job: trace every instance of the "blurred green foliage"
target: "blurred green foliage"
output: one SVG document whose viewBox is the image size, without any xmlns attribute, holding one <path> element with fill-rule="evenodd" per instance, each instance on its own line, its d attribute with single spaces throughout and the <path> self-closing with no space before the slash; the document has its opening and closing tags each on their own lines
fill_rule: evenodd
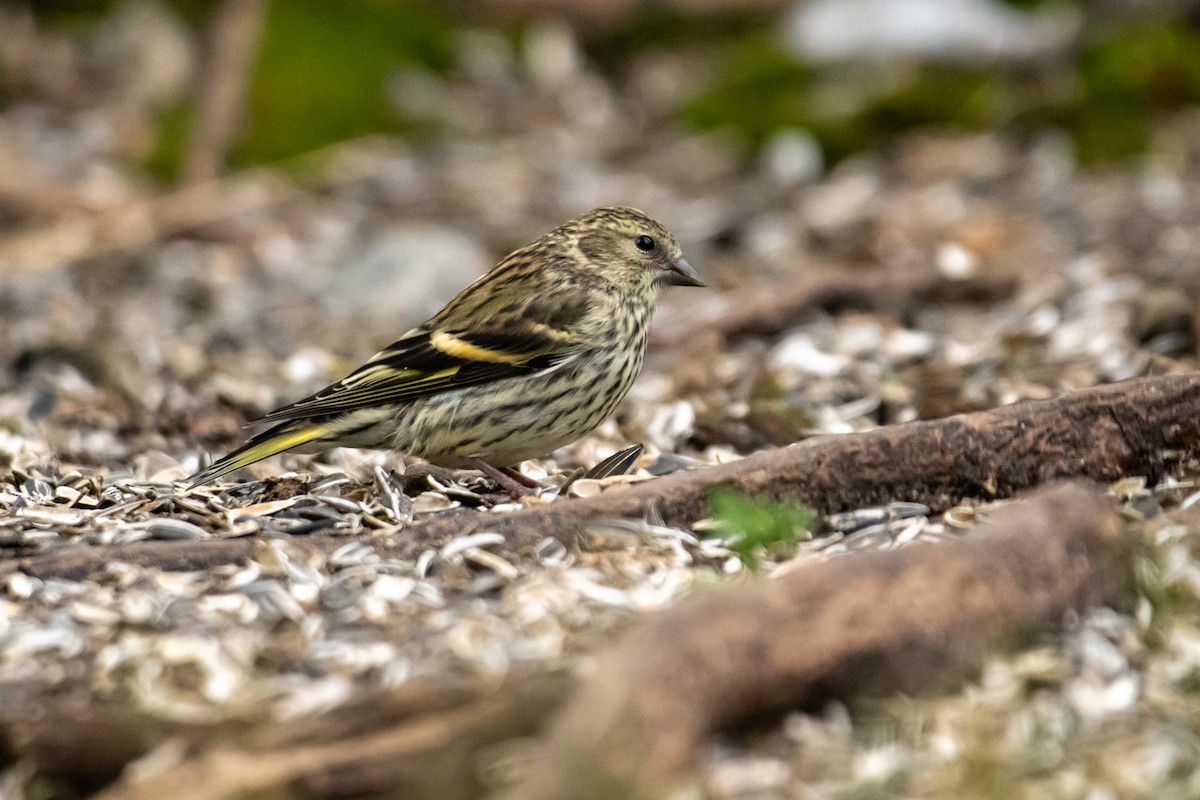
<svg viewBox="0 0 1200 800">
<path fill-rule="evenodd" d="M 425 0 L 351 0 L 339 3 L 335 12 L 322 0 L 288 0 L 271 3 L 247 100 L 245 134 L 238 140 L 229 159 L 234 167 L 271 162 L 306 153 L 328 144 L 375 133 L 405 133 L 414 129 L 393 110 L 385 93 L 389 74 L 400 65 L 419 65 L 443 72 L 452 65 L 454 26 L 441 6 Z M 146 166 L 157 177 L 168 179 L 176 173 L 192 122 L 194 107 L 186 100 L 163 113 L 158 146 Z"/>
<path fill-rule="evenodd" d="M 95 21 L 110 13 L 117 4 L 116 0 L 31 0 L 30 7 L 41 23 L 61 28 Z"/>
<path fill-rule="evenodd" d="M 726 486 L 716 488 L 711 498 L 711 517 L 728 546 L 749 569 L 756 569 L 762 554 L 768 552 L 777 555 L 789 555 L 801 533 L 805 539 L 809 538 L 816 525 L 817 513 L 811 508 L 797 502 L 779 502 L 766 498 L 748 497 Z"/>
<path fill-rule="evenodd" d="M 780 130 L 799 128 L 810 131 L 822 145 L 828 162 L 886 145 L 895 134 L 918 127 L 966 131 L 1000 129 L 1026 135 L 1050 128 L 1068 131 L 1083 162 L 1118 159 L 1144 152 L 1162 114 L 1200 103 L 1200 29 L 1184 12 L 1105 17 L 1106 10 L 1078 2 L 1086 22 L 1080 43 L 1065 54 L 1025 62 L 966 65 L 928 62 L 809 64 L 780 43 L 778 15 L 763 9 L 686 17 L 658 3 L 646 3 L 617 27 L 580 28 L 579 35 L 590 60 L 619 86 L 638 56 L 661 51 L 685 52 L 708 62 L 711 74 L 695 94 L 676 108 L 663 110 L 693 130 L 726 132 L 752 152 Z M 410 135 L 429 130 L 418 121 L 403 119 L 386 97 L 388 76 L 400 65 L 418 65 L 444 75 L 453 69 L 456 39 L 463 28 L 487 25 L 469 6 L 449 8 L 435 0 L 346 0 L 333 6 L 319 0 L 272 1 L 248 98 L 246 129 L 231 156 L 234 166 L 281 160 L 342 140 L 376 132 Z M 147 167 L 161 177 L 173 177 L 194 113 L 188 99 L 162 112 L 160 144 Z M 32 8 L 47 25 L 66 27 L 100 19 L 119 5 L 119 0 L 32 0 Z M 212 17 L 216 0 L 167 0 L 167 4 L 199 33 Z M 1005 0 L 1011 6 L 1027 9 L 1072 0 Z M 516 44 L 523 32 L 515 21 L 501 31 Z"/>
<path fill-rule="evenodd" d="M 960 65 L 939 63 L 808 65 L 765 34 L 726 43 L 716 79 L 680 109 L 681 117 L 695 129 L 729 131 L 753 149 L 776 131 L 789 128 L 807 129 L 820 141 L 829 161 L 885 145 L 894 134 L 915 128 L 962 130 L 1007 129 L 1024 135 L 1051 127 L 1066 130 L 1075 142 L 1078 157 L 1084 162 L 1113 160 L 1145 152 L 1159 115 L 1200 103 L 1200 30 L 1183 16 L 1144 17 L 1123 25 L 1100 26 L 1086 33 L 1084 42 L 1062 60 L 1045 60 L 1033 63 Z"/>
<path fill-rule="evenodd" d="M 798 128 L 808 130 L 819 140 L 828 160 L 834 163 L 847 155 L 881 146 L 896 132 L 924 126 L 964 130 L 978 129 L 997 123 L 997 111 L 1007 101 L 1003 76 L 983 67 L 947 69 L 932 65 L 912 65 L 899 79 L 882 80 L 874 68 L 850 65 L 820 68 L 803 64 L 767 36 L 737 43 L 720 78 L 680 109 L 681 117 L 695 129 L 730 131 L 752 148 L 759 147 L 776 131 Z"/>
<path fill-rule="evenodd" d="M 266 162 L 309 151 L 323 145 L 376 132 L 400 132 L 404 123 L 392 109 L 385 94 L 388 74 L 398 66 L 417 64 L 444 72 L 452 63 L 453 25 L 440 5 L 416 0 L 359 0 L 338 3 L 334 12 L 324 0 L 287 0 L 272 3 L 261 46 L 258 67 L 251 87 L 247 110 L 249 134 L 232 154 L 236 164 Z"/>
<path fill-rule="evenodd" d="M 1159 19 L 1114 31 L 1109 37 L 1092 43 L 1081 51 L 1078 64 L 1082 85 L 1078 101 L 1067 109 L 1070 128 L 1075 136 L 1078 153 L 1082 160 L 1102 160 L 1134 154 L 1143 151 L 1151 135 L 1156 115 L 1200 103 L 1200 30 L 1183 20 Z"/>
<path fill-rule="evenodd" d="M 179 101 L 159 113 L 157 143 L 143 166 L 150 175 L 158 179 L 169 182 L 175 178 L 179 169 L 194 117 L 191 103 L 187 101 Z"/>
<path fill-rule="evenodd" d="M 750 143 L 759 144 L 773 131 L 789 127 L 811 127 L 818 115 L 810 102 L 816 73 L 785 52 L 769 35 L 761 34 L 733 44 L 722 58 L 724 64 L 715 83 L 681 109 L 684 120 L 698 129 L 731 129 L 744 136 Z"/>
<path fill-rule="evenodd" d="M 633 60 L 639 56 L 658 51 L 691 51 L 703 54 L 720 54 L 723 43 L 742 41 L 747 38 L 761 37 L 778 26 L 778 15 L 769 9 L 740 8 L 732 11 L 687 15 L 655 2 L 645 2 L 637 6 L 627 21 L 614 29 L 603 26 L 580 32 L 589 57 L 608 74 L 622 75 Z"/>
</svg>

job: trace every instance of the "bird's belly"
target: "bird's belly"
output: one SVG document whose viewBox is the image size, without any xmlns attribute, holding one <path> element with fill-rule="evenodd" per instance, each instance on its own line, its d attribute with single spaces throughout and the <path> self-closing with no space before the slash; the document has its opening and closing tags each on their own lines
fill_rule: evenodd
<svg viewBox="0 0 1200 800">
<path fill-rule="evenodd" d="M 497 466 L 513 465 L 527 459 L 541 457 L 593 430 L 626 394 L 641 365 L 640 353 L 618 353 L 591 360 L 581 359 L 558 370 L 461 389 L 413 402 L 405 411 L 410 421 L 394 446 L 439 465 L 453 467 L 469 466 L 475 457 Z"/>
</svg>

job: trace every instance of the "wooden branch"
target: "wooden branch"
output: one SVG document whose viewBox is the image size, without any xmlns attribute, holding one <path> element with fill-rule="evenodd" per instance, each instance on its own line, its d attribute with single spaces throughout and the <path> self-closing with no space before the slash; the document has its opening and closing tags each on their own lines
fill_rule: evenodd
<svg viewBox="0 0 1200 800">
<path fill-rule="evenodd" d="M 134 252 L 166 237 L 213 227 L 306 197 L 306 193 L 282 177 L 277 168 L 259 167 L 210 181 L 199 182 L 163 194 L 136 194 L 125 202 L 96 204 L 73 187 L 49 183 L 35 175 L 0 176 L 0 203 L 12 204 L 30 211 L 41 211 L 54 219 L 43 224 L 0 235 L 0 273 L 30 272 L 57 268 L 63 264 L 115 253 Z M 366 137 L 322 148 L 276 165 L 306 170 L 323 189 L 358 181 L 377 173 L 381 155 L 390 151 L 386 138 Z M 22 183 L 32 187 L 33 196 L 20 200 Z"/>
<path fill-rule="evenodd" d="M 7 153 L 0 149 L 0 206 L 25 214 L 49 217 L 59 217 L 65 214 L 94 213 L 103 210 L 104 206 L 89 198 L 74 186 L 29 169 L 26 165 L 15 160 Z"/>
<path fill-rule="evenodd" d="M 171 541 L 141 541 L 98 546 L 75 544 L 57 547 L 46 552 L 0 560 L 0 575 L 13 572 L 21 572 L 36 577 L 56 577 L 79 580 L 106 569 L 109 563 L 128 563 L 171 571 L 201 570 L 224 564 L 246 562 L 253 556 L 260 539 L 248 537 L 239 538 Z M 339 540 L 343 544 L 352 539 L 343 537 Z"/>
<path fill-rule="evenodd" d="M 888 312 L 901 316 L 909 310 L 935 303 L 994 303 L 1012 296 L 1019 284 L 1013 277 L 984 276 L 953 280 L 938 273 L 893 272 L 874 270 L 857 272 L 842 270 L 810 275 L 787 284 L 753 288 L 716 296 L 707 302 L 688 301 L 687 306 L 669 305 L 665 307 L 651 332 L 650 346 L 669 347 L 683 343 L 697 331 L 716 332 L 729 339 L 778 333 L 802 322 L 805 314 L 817 310 L 836 311 L 852 308 Z"/>
<path fill-rule="evenodd" d="M 713 487 L 726 484 L 748 494 L 799 500 L 826 514 L 901 500 L 923 502 L 938 512 L 966 498 L 997 499 L 1050 481 L 1074 476 L 1109 482 L 1129 475 L 1145 475 L 1155 482 L 1179 455 L 1200 451 L 1200 372 L 1136 379 L 1068 393 L 1052 399 L 1025 402 L 939 420 L 906 423 L 857 434 L 819 436 L 788 447 L 767 450 L 732 463 L 682 472 L 608 491 L 598 497 L 533 507 L 503 515 L 464 514 L 436 519 L 403 529 L 376 547 L 408 556 L 474 530 L 502 532 L 514 546 L 529 546 L 548 535 L 573 544 L 596 519 L 641 518 L 652 509 L 669 525 L 687 526 L 705 516 Z"/>
<path fill-rule="evenodd" d="M 69 693 L 0 686 L 0 758 L 23 760 L 82 795 L 131 800 L 164 797 L 198 800 L 240 796 L 287 786 L 307 796 L 359 796 L 403 789 L 404 796 L 446 800 L 481 796 L 483 789 L 476 761 L 479 751 L 497 742 L 534 733 L 567 696 L 574 680 L 565 670 L 544 668 L 518 671 L 500 683 L 478 682 L 468 685 L 443 677 L 415 679 L 396 688 L 361 694 L 327 713 L 282 724 L 267 718 L 251 723 L 233 720 L 213 725 L 180 723 L 153 717 L 128 704 L 96 701 L 85 688 Z M 120 778 L 126 765 L 172 737 L 187 743 L 189 758 L 147 781 Z"/>
<path fill-rule="evenodd" d="M 1109 482 L 1129 475 L 1144 475 L 1155 481 L 1182 456 L 1200 451 L 1200 372 L 1137 379 L 944 419 L 891 426 L 860 434 L 820 436 L 788 447 L 764 451 L 730 464 L 701 468 L 610 490 L 596 498 L 563 500 L 506 514 L 453 513 L 395 530 L 394 535 L 362 539 L 381 553 L 406 559 L 468 533 L 487 529 L 504 534 L 513 548 L 529 547 L 548 535 L 574 545 L 596 520 L 644 517 L 652 508 L 667 524 L 685 527 L 706 516 L 712 488 L 723 483 L 749 494 L 801 500 L 825 514 L 900 500 L 919 501 L 939 512 L 966 498 L 997 499 L 1057 479 L 1080 477 Z M 53 552 L 0 563 L 0 572 L 16 569 L 41 577 L 82 577 L 116 559 L 168 569 L 196 569 L 248 557 L 250 545 L 234 540 L 209 541 L 132 543 L 116 549 L 97 548 L 93 557 L 81 551 Z M 328 552 L 351 540 L 346 537 L 316 535 L 301 540 Z"/>
<path fill-rule="evenodd" d="M 227 150 L 242 117 L 244 98 L 266 12 L 265 0 L 224 0 L 218 7 L 210 29 L 209 51 L 207 55 L 205 76 L 199 94 L 198 108 L 195 124 L 190 134 L 183 174 L 185 183 L 194 184 L 217 179 L 224 169 Z"/>
<path fill-rule="evenodd" d="M 497 742 L 533 734 L 562 701 L 571 680 L 565 672 L 541 672 L 532 677 L 522 674 L 496 686 L 446 689 L 416 683 L 364 697 L 319 717 L 284 726 L 266 721 L 246 736 L 228 735 L 204 748 L 200 754 L 142 782 L 121 779 L 95 797 L 99 800 L 215 800 L 255 796 L 348 797 L 391 796 L 430 800 L 465 800 L 482 796 L 484 789 L 476 760 L 481 750 Z"/>
<path fill-rule="evenodd" d="M 1117 601 L 1128 577 L 1132 541 L 1122 538 L 1111 503 L 1094 489 L 1073 485 L 1052 490 L 997 514 L 993 522 L 961 541 L 858 554 L 803 566 L 775 580 L 761 581 L 745 589 L 703 594 L 648 621 L 599 660 L 586 683 L 541 741 L 533 771 L 523 783 L 503 796 L 508 800 L 588 800 L 667 797 L 692 767 L 697 749 L 711 733 L 790 708 L 818 709 L 829 700 L 939 691 L 956 685 L 994 649 L 1060 626 L 1066 612 Z"/>
<path fill-rule="evenodd" d="M 325 189 L 363 180 L 377 173 L 381 159 L 393 150 L 386 138 L 370 136 L 321 148 L 270 167 L 258 167 L 210 181 L 199 182 L 163 194 L 136 194 L 121 203 L 94 203 L 72 186 L 51 183 L 36 175 L 0 176 L 0 202 L 31 211 L 40 211 L 53 218 L 47 223 L 0 235 L 0 273 L 54 269 L 65 263 L 117 253 L 138 251 L 160 239 L 200 229 L 206 229 L 307 197 L 306 193 L 282 177 L 278 167 L 302 170 L 314 178 L 315 184 Z M 20 199 L 22 184 L 32 187 L 33 196 Z M 0 174 L 6 165 L 0 161 Z"/>
<path fill-rule="evenodd" d="M 118 778 L 125 766 L 171 737 L 190 739 L 198 734 L 201 728 L 154 719 L 124 704 L 114 705 L 95 698 L 84 688 L 64 693 L 63 687 L 35 688 L 37 681 L 16 688 L 11 684 L 0 685 L 0 762 L 9 763 L 18 759 L 36 767 L 41 774 L 73 790 L 69 796 L 88 797 Z"/>
<path fill-rule="evenodd" d="M 197 184 L 172 192 L 105 209 L 91 215 L 62 218 L 41 226 L 0 236 L 0 272 L 35 271 L 52 269 L 67 263 L 114 253 L 135 251 L 162 238 L 210 226 L 301 197 L 301 192 L 265 169 L 247 171 L 225 179 Z"/>
</svg>

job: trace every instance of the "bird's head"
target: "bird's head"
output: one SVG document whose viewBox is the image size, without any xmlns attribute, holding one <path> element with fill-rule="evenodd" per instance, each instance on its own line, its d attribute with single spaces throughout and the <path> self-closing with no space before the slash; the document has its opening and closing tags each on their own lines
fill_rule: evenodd
<svg viewBox="0 0 1200 800">
<path fill-rule="evenodd" d="M 620 288 L 655 298 L 663 286 L 674 285 L 702 287 L 706 285 L 698 274 L 682 256 L 680 246 L 663 225 L 640 211 L 626 207 L 606 207 L 596 209 L 569 221 L 558 229 L 573 242 L 590 266 Z"/>
</svg>

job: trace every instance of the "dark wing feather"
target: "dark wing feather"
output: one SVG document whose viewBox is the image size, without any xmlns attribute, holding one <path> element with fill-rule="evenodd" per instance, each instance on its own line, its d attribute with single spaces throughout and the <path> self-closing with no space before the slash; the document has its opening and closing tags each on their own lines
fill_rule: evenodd
<svg viewBox="0 0 1200 800">
<path fill-rule="evenodd" d="M 581 293 L 573 299 L 561 299 L 550 309 L 544 301 L 529 303 L 505 320 L 504 329 L 469 328 L 458 330 L 418 328 L 388 347 L 343 379 L 302 400 L 269 413 L 260 421 L 276 421 L 336 415 L 378 405 L 409 401 L 453 389 L 536 373 L 559 363 L 577 348 L 571 328 L 586 310 L 586 295 Z"/>
</svg>

